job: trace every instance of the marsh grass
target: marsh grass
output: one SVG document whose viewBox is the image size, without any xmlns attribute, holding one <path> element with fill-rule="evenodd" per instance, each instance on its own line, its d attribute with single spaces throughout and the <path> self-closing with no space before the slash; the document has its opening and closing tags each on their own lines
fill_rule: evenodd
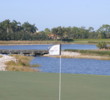
<svg viewBox="0 0 110 100">
<path fill-rule="evenodd" d="M 110 60 L 110 50 L 81 50 L 71 49 L 67 49 L 64 51 L 75 52 L 80 53 L 80 55 L 78 56 L 73 56 L 73 58 L 84 58 L 93 59 L 106 60 Z M 66 58 L 70 58 L 70 56 L 65 56 L 67 57 L 63 56 Z"/>
<path fill-rule="evenodd" d="M 10 61 L 6 63 L 7 67 L 6 66 L 6 70 L 11 71 L 21 71 L 32 72 L 39 71 L 32 68 L 33 67 L 39 67 L 39 65 L 31 65 L 29 62 L 34 58 L 29 56 L 15 55 L 10 55 L 16 59 L 16 61 Z"/>
<path fill-rule="evenodd" d="M 91 55 L 104 56 L 109 56 L 110 58 L 110 50 L 83 50 L 71 49 L 66 49 L 65 51 L 77 52 L 83 54 Z"/>
</svg>

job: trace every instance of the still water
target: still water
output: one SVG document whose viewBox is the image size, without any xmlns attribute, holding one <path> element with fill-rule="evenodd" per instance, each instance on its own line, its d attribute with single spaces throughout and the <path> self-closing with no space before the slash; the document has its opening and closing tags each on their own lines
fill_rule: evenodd
<svg viewBox="0 0 110 100">
<path fill-rule="evenodd" d="M 90 59 L 86 59 L 70 58 L 62 58 L 62 73 L 68 73 L 83 74 L 90 74 L 105 75 L 110 75 L 110 61 L 108 60 L 100 60 Z M 60 60 L 59 58 L 47 57 L 35 57 L 37 58 L 33 59 L 31 63 L 35 64 L 37 63 L 41 65 L 41 67 L 39 67 L 40 71 L 45 72 L 58 73 L 59 71 L 60 64 Z"/>
<path fill-rule="evenodd" d="M 6 46 L 8 45 L 2 45 L 4 46 L 0 46 L 0 49 L 27 49 L 25 50 L 30 49 L 35 49 L 39 50 L 39 49 L 43 50 L 47 50 L 48 48 L 52 46 L 53 45 L 12 45 Z M 96 49 L 98 48 L 94 45 L 89 45 L 75 44 L 65 44 L 63 45 L 62 46 L 62 50 L 67 49 Z"/>
<path fill-rule="evenodd" d="M 89 59 L 85 59 L 69 58 L 62 58 L 62 73 L 67 73 L 84 74 L 89 74 L 106 75 L 110 75 L 110 61 L 108 60 L 101 60 Z M 59 58 L 45 57 L 36 57 L 29 63 L 34 64 L 38 64 L 42 66 L 38 68 L 40 69 L 39 70 L 43 72 L 58 73 L 59 71 L 60 64 L 60 60 Z M 6 46 L 0 46 L 0 49 L 43 49 L 47 50 L 51 45 L 14 45 L 8 46 L 4 45 Z M 98 48 L 94 45 L 90 45 L 74 44 L 65 44 L 63 45 L 62 46 L 62 50 L 67 49 L 96 49 Z"/>
</svg>

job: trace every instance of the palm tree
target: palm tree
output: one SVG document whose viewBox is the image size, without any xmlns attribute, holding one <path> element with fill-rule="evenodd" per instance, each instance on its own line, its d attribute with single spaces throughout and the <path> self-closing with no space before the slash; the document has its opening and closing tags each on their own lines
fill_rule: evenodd
<svg viewBox="0 0 110 100">
<path fill-rule="evenodd" d="M 21 30 L 21 23 L 14 20 L 13 20 L 11 24 L 12 30 L 13 32 L 17 32 Z"/>
<path fill-rule="evenodd" d="M 37 28 L 35 25 L 31 25 L 30 23 L 26 22 L 23 24 L 22 25 L 23 29 L 25 32 L 34 33 L 36 32 Z"/>
<path fill-rule="evenodd" d="M 10 20 L 8 19 L 2 22 L 2 26 L 3 26 L 7 33 L 9 33 L 10 29 L 11 24 L 10 26 Z"/>
</svg>

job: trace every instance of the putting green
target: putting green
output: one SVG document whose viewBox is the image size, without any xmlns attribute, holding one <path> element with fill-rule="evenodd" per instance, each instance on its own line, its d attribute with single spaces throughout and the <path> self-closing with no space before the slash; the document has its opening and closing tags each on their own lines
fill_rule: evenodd
<svg viewBox="0 0 110 100">
<path fill-rule="evenodd" d="M 58 83 L 59 77 L 58 79 L 58 74 L 53 73 L 29 72 L 0 72 L 0 100 L 58 100 Z M 110 76 L 89 75 L 68 74 L 62 74 L 62 99 L 60 100 L 110 100 Z"/>
</svg>

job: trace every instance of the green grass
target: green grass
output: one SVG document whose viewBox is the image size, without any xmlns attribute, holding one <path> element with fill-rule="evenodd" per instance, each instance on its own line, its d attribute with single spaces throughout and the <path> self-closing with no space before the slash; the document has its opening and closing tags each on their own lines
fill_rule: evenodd
<svg viewBox="0 0 110 100">
<path fill-rule="evenodd" d="M 110 39 L 74 39 L 73 43 L 88 44 L 97 44 L 99 42 L 107 42 L 105 43 L 110 44 Z"/>
<path fill-rule="evenodd" d="M 0 41 L 0 45 L 25 45 L 38 44 L 57 44 L 62 43 L 63 44 L 74 43 L 78 44 L 76 43 L 81 44 L 97 44 L 99 42 L 107 42 L 105 43 L 110 44 L 110 39 L 73 39 L 73 41 L 68 41 L 70 42 L 65 41 L 55 40 L 43 40 L 39 41 L 41 40 L 37 41 L 28 41 L 30 40 L 22 41 L 24 40 L 20 41 L 21 40 L 17 41 Z"/>
<path fill-rule="evenodd" d="M 31 72 L 0 72 L 0 100 L 58 100 L 58 74 L 51 73 Z M 110 100 L 110 76 L 106 76 L 90 75 L 86 75 L 68 74 L 62 74 L 62 99 L 60 100 Z"/>
<path fill-rule="evenodd" d="M 55 44 L 62 43 L 66 43 L 68 42 L 64 42 L 55 40 L 45 40 L 39 41 L 41 40 L 37 41 L 31 41 L 23 40 L 25 41 L 21 40 L 23 41 L 0 41 L 0 45 L 25 45 L 38 44 Z"/>
</svg>

